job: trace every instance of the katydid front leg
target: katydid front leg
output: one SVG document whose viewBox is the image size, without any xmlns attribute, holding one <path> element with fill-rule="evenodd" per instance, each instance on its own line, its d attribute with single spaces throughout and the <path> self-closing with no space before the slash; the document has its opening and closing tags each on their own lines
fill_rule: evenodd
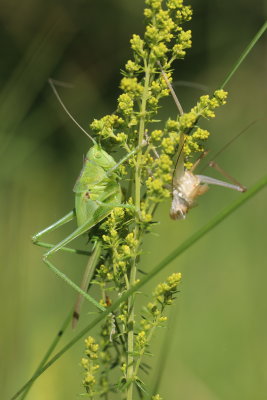
<svg viewBox="0 0 267 400">
<path fill-rule="evenodd" d="M 43 230 L 39 232 L 32 237 L 32 243 L 36 245 L 45 248 L 51 249 L 55 246 L 54 245 L 46 242 L 41 242 L 39 239 L 44 235 L 55 230 L 56 230 L 65 224 L 71 221 L 76 217 L 75 215 L 75 211 L 73 210 L 67 214 L 59 220 L 49 226 Z M 85 255 L 90 256 L 91 252 L 85 250 L 81 250 L 68 247 L 62 247 L 61 250 L 71 253 L 76 254 Z"/>
</svg>

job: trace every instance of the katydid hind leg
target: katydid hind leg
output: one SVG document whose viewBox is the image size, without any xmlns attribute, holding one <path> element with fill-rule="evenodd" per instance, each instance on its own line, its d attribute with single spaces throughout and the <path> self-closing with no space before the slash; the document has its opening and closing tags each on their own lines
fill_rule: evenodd
<svg viewBox="0 0 267 400">
<path fill-rule="evenodd" d="M 94 275 L 95 269 L 99 260 L 101 253 L 101 242 L 97 241 L 94 248 L 92 253 L 89 259 L 83 276 L 82 281 L 80 286 L 83 291 L 87 291 L 91 281 Z M 84 298 L 82 295 L 78 295 L 74 308 L 72 319 L 72 328 L 74 329 L 76 326 L 78 322 L 80 315 L 80 313 Z"/>
<path fill-rule="evenodd" d="M 105 308 L 100 304 L 91 296 L 83 290 L 76 284 L 65 274 L 60 271 L 55 265 L 45 258 L 43 260 L 46 265 L 59 277 L 62 279 L 78 293 L 80 294 L 87 300 L 95 306 L 101 311 L 105 311 Z"/>
</svg>

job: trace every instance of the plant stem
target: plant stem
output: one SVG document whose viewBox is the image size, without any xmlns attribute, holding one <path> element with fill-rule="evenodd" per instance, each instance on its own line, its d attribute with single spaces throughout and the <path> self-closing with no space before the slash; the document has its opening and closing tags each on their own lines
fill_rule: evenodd
<svg viewBox="0 0 267 400">
<path fill-rule="evenodd" d="M 141 199 L 141 174 L 142 148 L 142 144 L 144 139 L 145 131 L 146 107 L 147 102 L 150 76 L 150 71 L 145 61 L 145 70 L 144 89 L 141 106 L 140 113 L 139 134 L 138 145 L 140 149 L 137 154 L 137 158 L 135 174 L 135 207 L 137 216 L 136 218 L 135 235 L 135 239 L 139 241 L 140 236 L 139 219 L 138 221 L 139 216 Z M 133 354 L 134 350 L 134 294 L 129 297 L 128 302 L 128 335 L 127 341 L 128 345 L 127 347 L 128 351 L 127 358 L 127 381 L 129 385 L 127 389 L 127 400 L 133 400 L 133 389 L 134 367 L 134 358 Z M 137 266 L 136 268 L 137 260 L 135 256 L 132 265 L 130 275 L 130 287 L 134 285 L 136 280 L 136 276 Z"/>
</svg>

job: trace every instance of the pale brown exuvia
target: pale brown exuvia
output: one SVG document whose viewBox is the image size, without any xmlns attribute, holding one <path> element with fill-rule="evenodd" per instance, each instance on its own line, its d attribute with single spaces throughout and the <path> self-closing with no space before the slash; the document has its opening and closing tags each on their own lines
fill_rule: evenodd
<svg viewBox="0 0 267 400">
<path fill-rule="evenodd" d="M 172 190 L 172 201 L 170 211 L 170 217 L 175 220 L 184 219 L 189 210 L 196 205 L 196 201 L 197 197 L 205 193 L 209 189 L 209 185 L 214 185 L 221 186 L 241 192 L 245 192 L 246 188 L 240 184 L 233 178 L 219 167 L 218 164 L 213 161 L 208 164 L 213 167 L 229 179 L 235 183 L 233 184 L 210 177 L 203 175 L 195 175 L 193 172 L 202 157 L 201 156 L 189 171 L 183 168 L 183 160 L 178 160 L 176 168 L 173 175 Z"/>
</svg>

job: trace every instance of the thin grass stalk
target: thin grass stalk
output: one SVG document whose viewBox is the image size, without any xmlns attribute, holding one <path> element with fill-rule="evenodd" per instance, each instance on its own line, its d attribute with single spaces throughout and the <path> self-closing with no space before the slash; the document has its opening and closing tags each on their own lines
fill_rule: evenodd
<svg viewBox="0 0 267 400">
<path fill-rule="evenodd" d="M 267 21 L 265 21 L 261 28 L 259 30 L 245 49 L 237 61 L 234 65 L 229 73 L 224 80 L 220 87 L 220 89 L 224 89 L 232 77 L 244 60 L 246 58 L 253 48 L 258 41 L 265 32 L 267 28 Z"/>
<path fill-rule="evenodd" d="M 70 322 L 72 318 L 73 314 L 72 309 L 64 321 L 57 334 L 47 351 L 37 368 L 35 374 L 37 373 L 48 360 L 50 356 L 53 352 L 64 333 Z M 24 400 L 26 397 L 34 381 L 27 387 L 20 400 Z"/>
</svg>

